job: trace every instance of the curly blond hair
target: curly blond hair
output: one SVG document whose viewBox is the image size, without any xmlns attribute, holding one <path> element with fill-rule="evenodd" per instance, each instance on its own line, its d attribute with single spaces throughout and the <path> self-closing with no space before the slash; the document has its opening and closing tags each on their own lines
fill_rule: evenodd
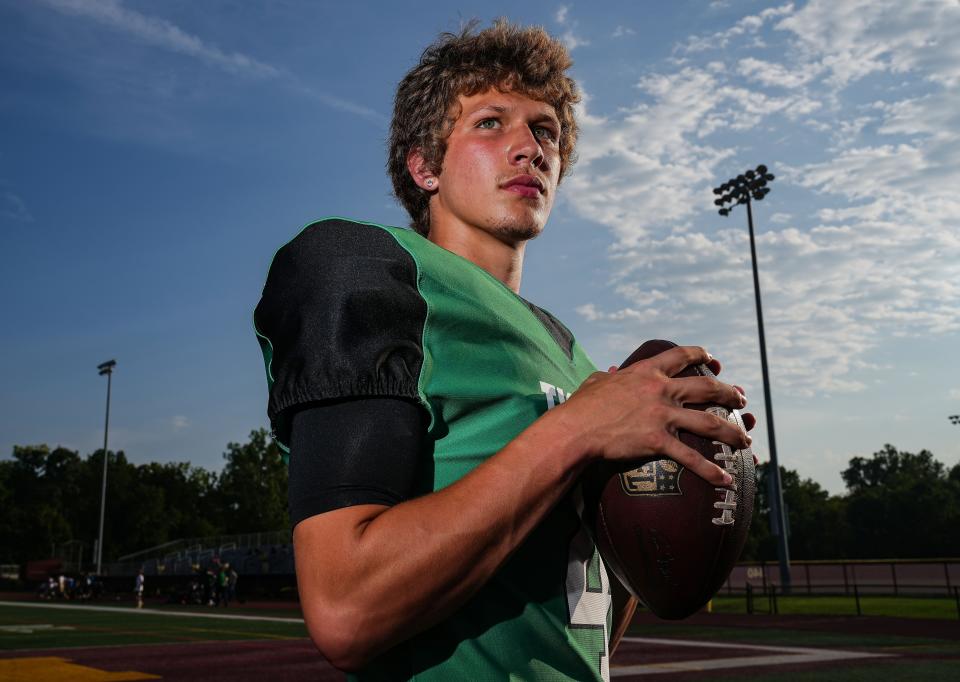
<svg viewBox="0 0 960 682">
<path fill-rule="evenodd" d="M 489 28 L 476 32 L 477 21 L 471 22 L 458 34 L 444 33 L 423 52 L 419 62 L 398 85 L 391 125 L 387 166 L 396 196 L 411 216 L 411 226 L 425 236 L 430 228 L 429 193 L 417 186 L 406 167 L 410 149 L 419 148 L 431 171 L 439 175 L 446 148 L 446 140 L 459 113 L 450 111 L 460 95 L 470 96 L 491 88 L 518 93 L 553 106 L 560 122 L 559 146 L 561 161 L 560 178 L 564 176 L 576 159 L 574 151 L 578 132 L 573 106 L 581 99 L 576 83 L 564 73 L 572 64 L 569 52 L 559 40 L 553 38 L 541 27 L 520 27 L 500 18 Z"/>
</svg>

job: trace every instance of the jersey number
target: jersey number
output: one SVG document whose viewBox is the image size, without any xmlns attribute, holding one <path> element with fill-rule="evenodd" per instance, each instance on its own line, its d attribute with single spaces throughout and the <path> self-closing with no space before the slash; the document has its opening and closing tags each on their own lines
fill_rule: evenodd
<svg viewBox="0 0 960 682">
<path fill-rule="evenodd" d="M 608 643 L 608 621 L 611 605 L 611 593 L 607 574 L 601 558 L 585 527 L 582 525 L 570 544 L 567 563 L 566 588 L 568 618 L 572 636 L 588 651 L 594 652 L 602 680 L 609 680 Z M 574 497 L 581 508 L 582 499 L 576 490 Z"/>
</svg>

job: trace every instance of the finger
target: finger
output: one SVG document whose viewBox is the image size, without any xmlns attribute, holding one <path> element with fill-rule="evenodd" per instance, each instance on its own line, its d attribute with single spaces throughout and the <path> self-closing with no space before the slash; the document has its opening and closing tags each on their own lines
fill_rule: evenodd
<svg viewBox="0 0 960 682">
<path fill-rule="evenodd" d="M 718 375 L 722 370 L 722 366 L 719 360 L 715 358 L 706 363 L 706 367 L 715 375 Z"/>
<path fill-rule="evenodd" d="M 726 486 L 732 484 L 732 476 L 722 468 L 709 460 L 697 451 L 684 444 L 677 438 L 673 437 L 665 439 L 663 454 L 691 471 L 713 485 Z"/>
<path fill-rule="evenodd" d="M 673 410 L 670 416 L 670 425 L 679 430 L 685 430 L 705 438 L 726 444 L 735 449 L 742 449 L 748 447 L 753 440 L 734 423 L 708 412 L 683 408 Z"/>
<path fill-rule="evenodd" d="M 608 374 L 600 371 L 596 371 L 591 374 L 583 381 L 578 389 L 582 389 L 587 387 L 600 381 L 604 378 L 608 376 Z"/>
<path fill-rule="evenodd" d="M 757 422 L 756 417 L 751 413 L 741 413 L 741 418 L 744 424 L 745 429 L 748 431 L 752 430 L 755 426 Z"/>
<path fill-rule="evenodd" d="M 758 456 L 754 453 L 753 454 L 754 465 L 755 467 L 759 465 L 759 460 Z"/>
<path fill-rule="evenodd" d="M 648 360 L 662 371 L 671 378 L 690 365 L 705 364 L 712 362 L 713 358 L 704 348 L 697 346 L 677 346 L 661 353 Z"/>
<path fill-rule="evenodd" d="M 613 374 L 617 372 L 619 368 L 615 365 L 613 365 L 608 368 L 608 373 Z"/>
<path fill-rule="evenodd" d="M 703 403 L 715 403 L 733 409 L 743 408 L 746 404 L 746 398 L 733 386 L 722 382 L 712 377 L 683 377 L 670 379 L 668 387 L 668 395 L 680 404 Z"/>
</svg>

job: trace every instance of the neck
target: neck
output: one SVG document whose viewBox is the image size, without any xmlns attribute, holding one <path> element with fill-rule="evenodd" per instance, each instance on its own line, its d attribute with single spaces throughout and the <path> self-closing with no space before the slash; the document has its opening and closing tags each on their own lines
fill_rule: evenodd
<svg viewBox="0 0 960 682">
<path fill-rule="evenodd" d="M 432 225 L 428 238 L 432 242 L 476 264 L 501 282 L 515 293 L 519 294 L 526 241 L 508 242 L 486 232 L 477 230 L 448 230 L 439 225 Z"/>
</svg>

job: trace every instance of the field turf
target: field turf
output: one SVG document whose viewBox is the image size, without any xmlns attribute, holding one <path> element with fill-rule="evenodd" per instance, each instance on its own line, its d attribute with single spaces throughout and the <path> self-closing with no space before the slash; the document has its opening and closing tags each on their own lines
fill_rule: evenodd
<svg viewBox="0 0 960 682">
<path fill-rule="evenodd" d="M 860 595 L 861 615 L 906 618 L 945 619 L 960 620 L 956 602 L 954 598 L 886 596 L 866 596 Z M 827 596 L 798 595 L 794 596 L 776 596 L 778 613 L 785 615 L 799 614 L 812 615 L 857 615 L 856 602 L 854 596 Z M 733 597 L 721 596 L 713 600 L 713 611 L 719 613 L 732 613 L 745 614 L 747 604 L 744 596 Z M 770 607 L 769 599 L 757 593 L 753 599 L 755 612 L 767 613 Z"/>
<path fill-rule="evenodd" d="M 151 613 L 147 610 L 139 611 L 131 607 L 106 611 L 66 608 L 39 608 L 35 606 L 16 606 L 0 605 L 0 650 L 88 647 L 95 646 L 189 642 L 219 640 L 284 640 L 305 638 L 307 634 L 304 623 L 263 620 L 258 616 L 270 617 L 258 612 L 256 620 L 247 620 L 235 613 L 220 615 L 207 610 L 206 614 L 216 617 L 202 618 Z M 287 617 L 296 621 L 297 614 L 286 613 Z"/>
<path fill-rule="evenodd" d="M 28 682 L 54 682 L 65 678 L 83 682 L 160 679 L 194 682 L 245 682 L 267 678 L 295 682 L 331 682 L 344 676 L 324 661 L 310 642 L 298 610 L 290 608 L 210 608 L 158 607 L 136 610 L 132 606 L 92 607 L 64 604 L 58 609 L 34 602 L 30 604 L 0 603 L 0 678 Z M 700 613 L 683 622 L 661 622 L 648 613 L 638 614 L 611 663 L 611 678 L 624 681 L 646 679 L 653 672 L 666 682 L 736 680 L 749 676 L 752 682 L 873 682 L 877 680 L 960 679 L 960 621 L 911 618 L 911 602 L 902 599 L 898 618 L 809 615 L 742 615 L 735 613 Z M 804 652 L 813 652 L 818 661 L 803 662 Z"/>
</svg>

